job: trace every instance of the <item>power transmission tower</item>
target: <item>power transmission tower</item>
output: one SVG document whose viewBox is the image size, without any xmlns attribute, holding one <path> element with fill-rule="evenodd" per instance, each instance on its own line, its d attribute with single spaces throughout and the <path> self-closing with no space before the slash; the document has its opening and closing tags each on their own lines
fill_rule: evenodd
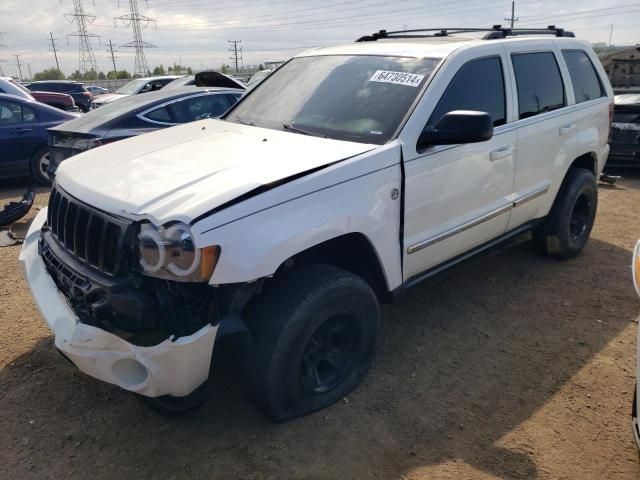
<svg viewBox="0 0 640 480">
<path fill-rule="evenodd" d="M 95 20 L 96 16 L 85 13 L 82 0 L 73 0 L 74 6 L 74 13 L 65 14 L 65 16 L 71 23 L 75 23 L 77 27 L 77 32 L 66 36 L 74 36 L 79 38 L 79 71 L 82 75 L 92 70 L 97 73 L 98 69 L 96 60 L 91 43 L 91 38 L 100 38 L 95 34 L 90 34 L 87 29 L 87 25 L 92 24 Z"/>
<path fill-rule="evenodd" d="M 55 59 L 56 63 L 56 68 L 60 71 L 59 61 L 58 60 L 56 46 L 57 48 L 56 42 L 55 44 L 56 40 L 58 40 L 53 38 L 52 32 L 50 32 L 50 38 L 51 48 L 54 54 Z"/>
<path fill-rule="evenodd" d="M 113 45 L 111 40 L 109 40 L 109 47 L 107 50 L 107 52 L 111 58 L 113 66 L 113 71 L 116 72 L 117 72 L 117 66 L 116 68 L 115 58 L 116 58 Z"/>
<path fill-rule="evenodd" d="M 23 55 L 13 55 L 15 58 L 19 73 L 19 80 L 21 81 L 23 80 L 21 67 L 20 58 Z"/>
<path fill-rule="evenodd" d="M 139 13 L 138 0 L 129 0 L 129 5 L 130 13 L 114 18 L 114 24 L 119 20 L 127 27 L 131 26 L 133 31 L 134 41 L 121 45 L 121 47 L 131 48 L 135 48 L 134 76 L 147 76 L 149 68 L 144 51 L 145 48 L 154 48 L 158 46 L 143 41 L 142 36 L 142 29 L 151 23 L 155 23 L 155 20 Z"/>
<path fill-rule="evenodd" d="M 242 61 L 242 46 L 238 47 L 242 40 L 229 40 L 228 43 L 230 44 L 229 51 L 231 54 L 229 58 L 230 60 L 234 61 L 235 67 L 235 73 L 238 74 L 238 60 Z"/>
<path fill-rule="evenodd" d="M 512 1 L 511 6 L 511 16 L 507 18 L 505 18 L 505 20 L 510 22 L 510 28 L 513 29 L 514 27 L 515 22 L 519 21 L 519 17 L 515 17 L 515 1 Z"/>
</svg>

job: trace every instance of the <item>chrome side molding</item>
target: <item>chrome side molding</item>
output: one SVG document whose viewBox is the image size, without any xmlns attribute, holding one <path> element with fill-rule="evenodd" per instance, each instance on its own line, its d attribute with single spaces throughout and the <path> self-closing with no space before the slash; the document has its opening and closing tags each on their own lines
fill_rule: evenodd
<svg viewBox="0 0 640 480">
<path fill-rule="evenodd" d="M 535 190 L 527 194 L 518 197 L 508 203 L 477 218 L 462 224 L 444 232 L 428 238 L 407 248 L 407 254 L 412 254 L 430 246 L 452 237 L 492 219 L 515 208 L 533 200 L 547 193 L 549 189 L 549 184 Z"/>
</svg>

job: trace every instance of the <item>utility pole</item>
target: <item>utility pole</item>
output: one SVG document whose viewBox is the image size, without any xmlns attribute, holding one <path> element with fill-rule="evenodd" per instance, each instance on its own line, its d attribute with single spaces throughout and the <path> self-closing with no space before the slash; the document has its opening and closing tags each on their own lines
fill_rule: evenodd
<svg viewBox="0 0 640 480">
<path fill-rule="evenodd" d="M 4 76 L 4 73 L 1 66 L 0 67 L 0 76 Z M 6 45 L 2 44 L 0 44 L 0 50 L 3 50 L 1 49 L 6 48 Z M 6 63 L 7 61 L 7 60 L 0 58 L 0 63 Z M 0 32 L 0 40 L 3 38 L 4 34 L 4 32 Z"/>
<path fill-rule="evenodd" d="M 88 32 L 87 25 L 94 23 L 96 16 L 85 13 L 82 0 L 73 0 L 74 8 L 74 13 L 65 14 L 65 16 L 71 23 L 75 23 L 77 27 L 77 32 L 67 35 L 67 37 L 72 36 L 78 37 L 79 41 L 79 72 L 83 75 L 92 70 L 97 73 L 98 69 L 96 60 L 91 43 L 91 38 L 99 38 L 99 36 Z"/>
<path fill-rule="evenodd" d="M 242 46 L 238 47 L 238 44 L 241 44 L 241 40 L 229 40 L 228 43 L 230 44 L 229 51 L 231 54 L 229 58 L 230 60 L 234 61 L 235 67 L 235 73 L 238 74 L 238 60 L 242 61 Z"/>
<path fill-rule="evenodd" d="M 139 13 L 138 0 L 129 0 L 129 6 L 130 14 L 120 16 L 113 19 L 116 25 L 118 20 L 126 27 L 132 27 L 134 37 L 134 41 L 121 45 L 121 47 L 131 48 L 135 48 L 134 76 L 147 76 L 149 69 L 146 57 L 144 52 L 144 48 L 154 48 L 158 46 L 143 41 L 142 36 L 142 29 L 151 23 L 155 23 L 155 20 Z"/>
<path fill-rule="evenodd" d="M 114 48 L 111 40 L 109 40 L 109 49 L 108 47 L 107 54 L 108 52 L 110 56 L 112 61 L 113 67 L 114 72 L 117 72 L 117 69 L 115 61 Z"/>
<path fill-rule="evenodd" d="M 32 80 L 33 78 L 31 71 L 30 63 L 28 63 L 27 66 L 28 66 L 29 76 L 29 80 Z"/>
<path fill-rule="evenodd" d="M 510 22 L 510 28 L 513 29 L 514 27 L 515 22 L 519 21 L 519 17 L 515 17 L 515 1 L 512 1 L 511 6 L 511 14 L 510 18 L 505 18 L 505 20 Z"/>
<path fill-rule="evenodd" d="M 609 40 L 608 44 L 610 48 L 612 44 L 612 38 L 614 25 L 612 23 L 610 27 L 610 33 Z"/>
<path fill-rule="evenodd" d="M 52 32 L 50 32 L 50 36 L 51 48 L 54 54 L 55 59 L 56 63 L 56 67 L 58 71 L 61 71 L 60 68 L 58 59 L 57 54 L 56 45 L 55 41 L 58 40 L 53 38 Z"/>
<path fill-rule="evenodd" d="M 16 62 L 19 72 L 19 78 L 21 82 L 23 80 L 21 67 L 20 58 L 23 55 L 12 55 L 16 58 Z"/>
</svg>

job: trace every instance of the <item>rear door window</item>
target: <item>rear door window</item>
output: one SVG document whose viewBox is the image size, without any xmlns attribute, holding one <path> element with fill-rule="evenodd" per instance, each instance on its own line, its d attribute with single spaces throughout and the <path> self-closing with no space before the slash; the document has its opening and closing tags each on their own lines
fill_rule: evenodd
<svg viewBox="0 0 640 480">
<path fill-rule="evenodd" d="M 161 107 L 151 111 L 144 115 L 144 117 L 155 122 L 168 123 L 175 123 L 172 118 L 169 112 L 167 106 Z"/>
<path fill-rule="evenodd" d="M 457 110 L 470 110 L 490 113 L 494 126 L 506 124 L 505 91 L 504 79 L 501 59 L 497 56 L 474 60 L 463 65 L 454 77 L 434 110 L 427 125 L 436 124 L 446 113 Z"/>
<path fill-rule="evenodd" d="M 552 52 L 533 52 L 531 53 L 515 53 L 511 55 L 517 85 L 519 109 L 519 118 L 524 119 L 561 108 L 566 105 L 563 81 L 560 72 L 555 56 Z"/>
<path fill-rule="evenodd" d="M 593 65 L 586 52 L 579 50 L 563 50 L 562 52 L 569 71 L 575 95 L 575 102 L 579 103 L 599 98 L 605 95 L 604 89 L 599 77 Z"/>
<path fill-rule="evenodd" d="M 37 120 L 35 113 L 32 109 L 14 102 L 4 101 L 0 101 L 0 124 L 10 124 L 32 122 Z"/>
</svg>

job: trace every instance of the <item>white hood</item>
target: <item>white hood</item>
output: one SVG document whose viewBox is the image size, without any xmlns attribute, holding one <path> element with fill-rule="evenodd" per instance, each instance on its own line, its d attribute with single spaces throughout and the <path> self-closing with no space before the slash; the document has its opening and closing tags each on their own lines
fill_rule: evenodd
<svg viewBox="0 0 640 480">
<path fill-rule="evenodd" d="M 218 120 L 204 120 L 158 131 L 90 150 L 63 162 L 57 172 L 56 181 L 64 190 L 86 203 L 102 210 L 126 216 L 142 216 L 151 218 L 160 224 L 174 219 L 187 222 L 239 196 L 265 185 L 372 150 L 378 146 L 373 145 L 326 139 L 293 133 L 246 126 Z"/>
</svg>

